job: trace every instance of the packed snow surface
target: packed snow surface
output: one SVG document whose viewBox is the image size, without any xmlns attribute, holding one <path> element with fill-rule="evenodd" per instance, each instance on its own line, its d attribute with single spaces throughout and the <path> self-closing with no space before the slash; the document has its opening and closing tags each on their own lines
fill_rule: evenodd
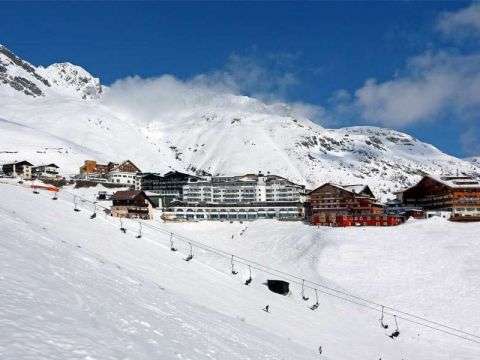
<svg viewBox="0 0 480 360">
<path fill-rule="evenodd" d="M 194 259 L 188 263 L 183 260 L 188 251 L 188 245 L 176 239 L 177 253 L 169 250 L 169 232 L 173 232 L 286 272 L 293 273 L 327 286 L 346 291 L 478 334 L 480 330 L 480 305 L 479 224 L 457 224 L 438 219 L 409 222 L 402 226 L 386 228 L 315 228 L 296 222 L 287 223 L 269 220 L 244 223 L 211 222 L 166 224 L 156 220 L 145 222 L 142 238 L 136 238 L 139 228 L 137 221 L 123 221 L 128 233 L 119 232 L 119 221 L 99 212 L 95 219 L 89 219 L 94 207 L 89 203 L 79 202 L 81 212 L 74 212 L 71 192 L 93 199 L 96 188 L 60 191 L 58 201 L 52 201 L 49 193 L 33 194 L 29 188 L 0 184 L 0 259 L 2 290 L 0 297 L 0 358 L 11 359 L 279 359 L 406 359 L 425 360 L 438 359 L 473 360 L 479 358 L 480 345 L 399 320 L 401 335 L 395 341 L 386 336 L 394 327 L 391 316 L 386 317 L 390 330 L 381 329 L 378 322 L 379 313 L 320 293 L 320 307 L 315 312 L 308 308 L 314 301 L 314 294 L 307 288 L 308 302 L 301 300 L 299 287 L 293 283 L 290 296 L 282 296 L 269 292 L 262 282 L 273 276 L 253 270 L 253 281 L 250 286 L 243 285 L 249 271 L 237 262 L 238 275 L 230 274 L 230 260 L 194 247 Z M 261 310 L 266 304 L 270 304 L 270 314 Z M 158 227 L 162 232 L 148 228 L 147 224 Z M 322 345 L 322 356 L 317 350 Z"/>
</svg>

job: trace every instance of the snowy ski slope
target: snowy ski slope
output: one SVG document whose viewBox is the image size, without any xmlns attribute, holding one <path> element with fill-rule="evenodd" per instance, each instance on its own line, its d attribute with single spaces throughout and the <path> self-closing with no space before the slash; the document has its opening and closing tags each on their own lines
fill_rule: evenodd
<svg viewBox="0 0 480 360">
<path fill-rule="evenodd" d="M 88 359 L 179 359 L 416 359 L 423 360 L 438 359 L 475 360 L 480 355 L 480 345 L 399 320 L 401 336 L 395 340 L 388 338 L 378 322 L 379 314 L 331 296 L 321 295 L 319 310 L 309 310 L 314 298 L 312 292 L 308 302 L 301 300 L 299 286 L 293 286 L 291 295 L 285 297 L 269 292 L 262 283 L 272 276 L 254 271 L 252 285 L 244 286 L 249 270 L 237 263 L 238 276 L 230 275 L 230 261 L 200 249 L 194 249 L 195 258 L 187 263 L 183 259 L 189 247 L 176 240 L 177 252 L 169 251 L 168 231 L 173 231 L 210 245 L 317 282 L 455 326 L 466 332 L 479 333 L 479 295 L 478 291 L 480 246 L 477 239 L 480 224 L 453 224 L 441 221 L 413 222 L 397 228 L 318 229 L 301 224 L 266 221 L 240 224 L 218 223 L 166 224 L 153 220 L 147 223 L 166 231 L 158 232 L 143 226 L 143 238 L 137 239 L 138 222 L 126 221 L 127 234 L 120 233 L 118 220 L 99 214 L 93 221 L 89 217 L 93 209 L 90 204 L 80 202 L 81 212 L 73 212 L 72 196 L 62 191 L 59 200 L 53 201 L 48 193 L 33 194 L 29 189 L 0 183 L 0 245 L 2 290 L 0 304 L 0 338 L 0 357 L 10 359 L 69 358 Z M 96 189 L 70 190 L 91 200 Z M 266 304 L 270 304 L 270 315 L 261 310 Z M 392 326 L 392 318 L 388 315 L 385 320 Z M 322 346 L 323 354 L 318 355 L 318 346 Z"/>
</svg>

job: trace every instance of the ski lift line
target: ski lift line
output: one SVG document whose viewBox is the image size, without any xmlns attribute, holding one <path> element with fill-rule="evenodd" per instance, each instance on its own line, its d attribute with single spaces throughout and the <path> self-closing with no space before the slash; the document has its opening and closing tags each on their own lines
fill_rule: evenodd
<svg viewBox="0 0 480 360">
<path fill-rule="evenodd" d="M 393 307 L 384 305 L 361 297 L 308 280 L 304 282 L 312 285 L 303 285 L 305 288 L 309 288 L 313 290 L 317 290 L 325 295 L 334 297 L 380 313 L 382 307 L 389 312 L 384 311 L 385 314 L 393 315 L 397 314 L 397 318 L 421 326 L 472 342 L 480 344 L 480 341 L 469 338 L 470 337 L 480 339 L 480 336 L 419 316 L 399 310 Z M 280 274 L 298 285 L 302 285 L 303 278 L 261 264 L 235 255 L 237 263 L 248 266 L 252 269 L 275 276 Z M 146 223 L 145 226 L 162 233 L 166 233 L 180 240 L 193 245 L 203 250 L 209 251 L 217 255 L 231 258 L 232 254 L 228 253 L 224 251 L 171 232 L 153 225 Z M 65 190 L 64 191 L 75 197 L 81 198 L 88 202 L 92 201 Z M 331 292 L 338 293 L 334 294 L 312 286 L 316 285 Z M 98 206 L 108 210 L 106 206 L 98 205 Z M 433 326 L 434 324 L 442 328 Z M 418 319 L 413 321 L 411 318 Z M 298 279 L 293 281 L 290 279 Z M 343 296 L 337 295 L 338 294 L 345 295 Z M 359 300 L 360 302 L 351 299 Z M 464 334 L 464 336 L 458 334 Z"/>
<path fill-rule="evenodd" d="M 382 305 L 342 291 L 309 281 L 308 283 L 317 285 L 328 290 L 336 292 L 371 304 L 378 307 L 384 306 L 384 308 L 394 312 L 403 314 L 410 317 L 416 318 L 422 321 L 440 326 L 451 330 L 460 333 L 476 338 L 480 338 L 479 336 L 433 321 L 405 312 L 396 309 L 392 307 Z M 261 267 L 252 267 L 259 271 L 268 273 L 275 276 L 279 274 L 292 278 L 301 279 L 300 277 L 274 269 L 268 267 L 250 260 L 239 257 L 237 257 L 237 262 L 246 265 L 255 264 Z M 221 250 L 213 248 L 209 246 L 187 238 L 186 237 L 168 232 L 168 234 L 173 234 L 173 236 L 183 241 L 191 243 L 196 245 L 196 247 L 209 251 L 221 256 L 230 256 L 232 255 Z M 147 223 L 146 226 L 163 233 L 167 233 L 167 231 Z M 277 274 L 265 271 L 265 269 L 269 269 L 277 273 Z M 315 287 L 306 285 L 305 287 L 311 288 L 313 290 L 317 289 Z M 322 292 L 328 295 L 332 296 L 334 295 L 323 291 Z M 382 311 L 379 309 L 372 307 L 373 310 L 378 311 Z M 406 320 L 403 316 L 402 320 Z M 419 324 L 417 321 L 413 323 Z M 295 283 L 299 284 L 301 283 L 297 282 Z M 238 261 L 243 260 L 245 261 Z"/>
<path fill-rule="evenodd" d="M 480 344 L 480 341 L 475 340 L 458 334 L 423 323 L 416 321 L 406 317 L 397 315 L 396 317 L 405 321 L 440 332 L 462 339 L 468 341 Z M 317 290 L 326 295 L 343 300 L 347 302 L 352 303 L 357 305 L 377 312 L 380 311 L 375 304 L 371 305 L 358 302 L 348 298 L 335 294 L 329 293 L 323 290 L 310 287 L 315 290 Z M 251 266 L 251 264 L 247 264 L 250 272 L 252 267 L 253 268 L 259 271 L 273 275 L 278 277 L 278 274 L 273 273 L 262 268 Z M 453 331 L 465 333 L 466 335 L 474 337 L 478 337 L 478 336 L 453 328 L 452 329 Z M 226 252 L 220 251 L 212 251 L 219 255 Z M 292 282 L 300 285 L 301 283 L 298 281 L 292 281 Z M 296 278 L 294 277 L 296 276 L 286 273 L 290 277 Z M 396 316 L 394 314 L 389 312 L 385 312 L 385 313 Z M 425 322 L 432 322 L 425 318 Z M 162 232 L 166 232 L 162 229 L 157 229 Z M 284 273 L 274 269 L 272 270 L 277 272 Z M 346 293 L 346 296 L 350 296 L 350 294 Z M 445 327 L 444 325 L 440 324 L 440 326 Z M 266 268 L 266 267 L 260 264 L 259 265 Z M 332 289 L 332 291 L 336 291 L 336 289 Z M 360 298 L 362 302 L 365 300 Z M 150 226 L 154 229 L 156 227 Z M 204 250 L 210 250 L 205 248 L 204 248 Z M 246 264 L 243 261 L 242 264 Z M 85 200 L 89 202 L 91 201 Z M 108 208 L 102 207 L 106 209 Z"/>
<path fill-rule="evenodd" d="M 465 334 L 466 335 L 478 338 L 480 338 L 479 336 L 451 327 L 430 320 L 415 316 L 411 314 L 404 312 L 399 311 L 392 307 L 384 306 L 385 308 L 398 313 L 402 313 L 408 316 L 415 317 L 425 322 L 438 325 L 442 327 L 448 328 L 453 331 Z M 209 251 L 221 256 L 224 255 L 232 256 L 231 255 L 221 250 L 213 248 L 207 245 L 190 240 L 189 242 L 195 244 L 199 248 Z M 383 305 L 374 303 L 362 298 L 331 288 L 318 284 L 321 287 L 325 288 L 331 291 L 338 292 L 350 297 L 369 303 L 376 306 L 383 306 Z M 300 279 L 294 275 L 290 274 L 274 269 L 271 270 L 289 277 Z M 165 233 L 165 230 L 154 226 L 150 224 L 146 225 L 150 227 L 155 230 Z M 266 266 L 256 263 L 262 268 L 254 267 L 257 271 L 266 272 L 265 270 Z M 239 259 L 245 260 L 248 262 L 236 261 L 245 265 L 249 265 L 249 263 L 255 263 L 246 259 L 240 258 L 236 258 Z M 175 234 L 173 235 L 181 240 L 185 239 L 189 238 Z M 324 294 L 328 295 L 333 296 L 333 294 L 322 291 Z M 305 286 L 314 290 L 317 289 L 311 286 Z M 370 307 L 376 311 L 381 311 L 374 307 Z M 278 276 L 278 274 L 270 273 L 271 275 Z M 402 317 L 403 320 L 407 321 L 407 318 Z M 314 282 L 308 281 L 308 283 L 315 284 Z M 346 301 L 348 299 L 342 298 Z M 417 322 L 413 323 L 421 324 Z"/>
</svg>

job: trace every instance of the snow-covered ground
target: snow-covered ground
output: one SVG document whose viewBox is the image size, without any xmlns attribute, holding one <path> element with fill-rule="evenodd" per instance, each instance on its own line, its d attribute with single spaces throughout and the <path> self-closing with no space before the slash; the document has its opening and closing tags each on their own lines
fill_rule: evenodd
<svg viewBox="0 0 480 360">
<path fill-rule="evenodd" d="M 310 290 L 308 303 L 301 300 L 299 286 L 293 286 L 289 296 L 273 295 L 262 283 L 272 276 L 254 271 L 251 286 L 243 285 L 249 271 L 237 263 L 238 276 L 230 274 L 230 261 L 200 249 L 194 249 L 195 257 L 191 262 L 182 261 L 187 249 L 186 244 L 177 241 L 178 253 L 169 251 L 169 230 L 275 268 L 388 305 L 457 327 L 467 332 L 480 333 L 479 242 L 480 224 L 456 224 L 437 219 L 413 222 L 395 228 L 352 228 L 342 229 L 316 228 L 297 223 L 263 221 L 244 223 L 163 223 L 157 220 L 147 222 L 167 233 L 154 231 L 144 226 L 142 238 L 137 240 L 138 222 L 126 221 L 127 234 L 120 233 L 118 220 L 101 214 L 91 221 L 92 205 L 80 202 L 81 212 L 73 212 L 72 197 L 66 192 L 61 192 L 57 201 L 50 200 L 51 195 L 44 192 L 36 195 L 26 188 L 0 183 L 0 278 L 2 285 L 0 295 L 0 358 L 5 359 L 281 359 L 438 359 L 473 360 L 479 358 L 480 345 L 399 320 L 401 336 L 394 341 L 386 336 L 392 329 L 392 317 L 386 316 L 391 329 L 381 330 L 378 321 L 378 313 L 333 297 L 320 294 L 320 308 L 314 312 L 308 308 L 314 297 Z M 69 190 L 92 199 L 96 189 Z M 267 304 L 271 305 L 269 315 L 261 309 Z"/>
</svg>

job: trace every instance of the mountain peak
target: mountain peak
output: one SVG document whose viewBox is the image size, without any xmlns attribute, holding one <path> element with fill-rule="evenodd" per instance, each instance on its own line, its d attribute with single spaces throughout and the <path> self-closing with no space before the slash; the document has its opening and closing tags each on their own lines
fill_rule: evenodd
<svg viewBox="0 0 480 360">
<path fill-rule="evenodd" d="M 48 96 L 52 93 L 68 96 L 79 97 L 83 99 L 95 99 L 100 97 L 103 91 L 99 79 L 94 77 L 81 67 L 67 62 L 63 63 L 53 64 L 45 68 L 41 66 L 37 67 L 19 57 L 6 47 L 0 44 L 0 90 L 3 88 L 10 92 L 19 92 L 31 97 L 41 97 Z"/>
<path fill-rule="evenodd" d="M 68 62 L 64 62 L 60 63 L 54 63 L 45 68 L 41 67 L 38 69 L 45 77 L 49 79 L 55 89 L 62 92 L 66 91 L 69 93 L 79 94 L 82 99 L 96 99 L 100 97 L 103 91 L 103 89 L 98 78 L 93 77 L 90 73 L 81 67 Z"/>
</svg>

